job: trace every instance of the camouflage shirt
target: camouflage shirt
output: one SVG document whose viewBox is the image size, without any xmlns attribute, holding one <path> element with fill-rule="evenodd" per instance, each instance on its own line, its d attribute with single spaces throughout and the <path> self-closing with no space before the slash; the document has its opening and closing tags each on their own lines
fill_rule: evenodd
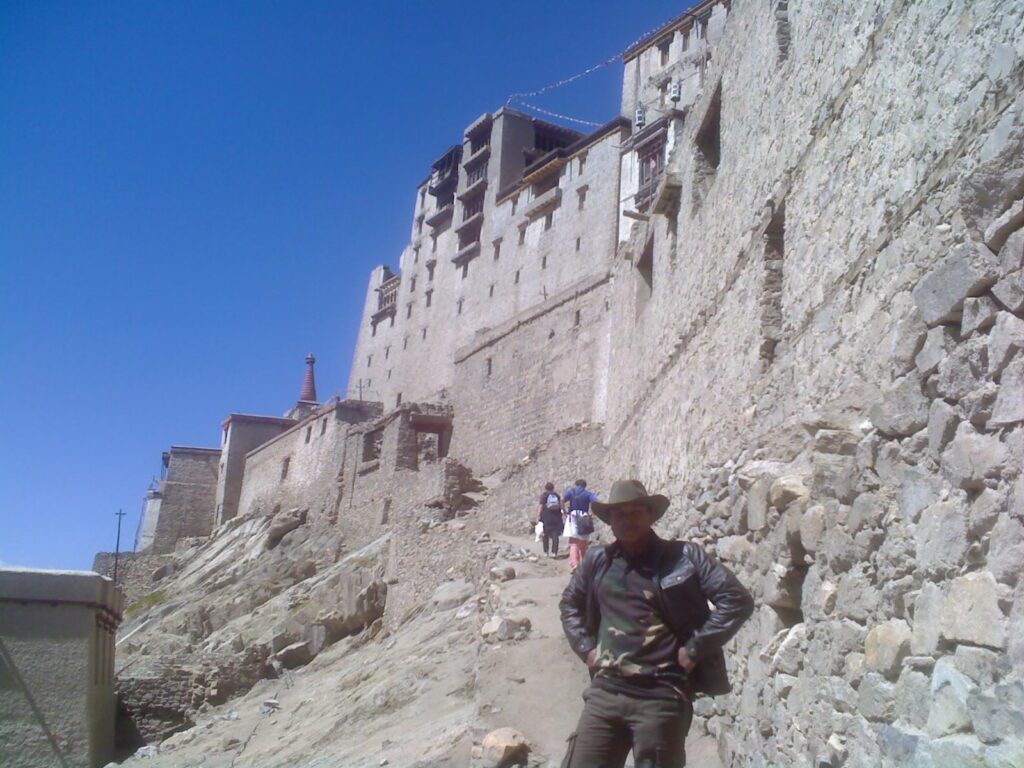
<svg viewBox="0 0 1024 768">
<path fill-rule="evenodd" d="M 609 567 L 596 586 L 601 615 L 597 649 L 597 671 L 594 684 L 604 689 L 646 698 L 689 698 L 686 675 L 678 663 L 679 640 L 659 615 L 655 594 L 654 563 L 647 557 L 628 558 L 620 549 L 612 558 Z"/>
</svg>

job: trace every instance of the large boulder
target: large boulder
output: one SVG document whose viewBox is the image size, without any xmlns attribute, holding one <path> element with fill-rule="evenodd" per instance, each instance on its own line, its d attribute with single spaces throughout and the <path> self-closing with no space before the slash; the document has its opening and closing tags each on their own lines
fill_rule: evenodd
<svg viewBox="0 0 1024 768">
<path fill-rule="evenodd" d="M 883 399 L 870 410 L 869 417 L 874 426 L 884 435 L 895 437 L 911 435 L 927 425 L 929 412 L 929 400 L 923 395 L 921 377 L 916 374 L 910 374 L 895 381 L 883 394 Z"/>
<path fill-rule="evenodd" d="M 865 638 L 864 655 L 867 669 L 878 673 L 889 679 L 894 679 L 898 676 L 903 658 L 910 655 L 911 631 L 907 623 L 899 619 L 892 619 L 873 628 Z"/>
<path fill-rule="evenodd" d="M 266 549 L 272 549 L 289 533 L 305 523 L 307 518 L 307 510 L 295 508 L 275 515 L 272 519 L 267 534 L 265 545 Z"/>
<path fill-rule="evenodd" d="M 485 768 L 505 768 L 509 766 L 526 763 L 530 748 L 525 736 L 514 728 L 504 727 L 492 731 L 485 736 L 482 743 L 482 763 Z"/>
</svg>

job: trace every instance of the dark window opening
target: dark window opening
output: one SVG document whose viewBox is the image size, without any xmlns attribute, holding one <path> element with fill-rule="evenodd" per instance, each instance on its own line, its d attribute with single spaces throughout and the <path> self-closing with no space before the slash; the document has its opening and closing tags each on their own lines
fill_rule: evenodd
<svg viewBox="0 0 1024 768">
<path fill-rule="evenodd" d="M 547 265 L 547 257 L 546 255 L 542 257 L 541 267 L 542 269 L 546 269 Z"/>
<path fill-rule="evenodd" d="M 385 355 L 384 353 L 385 360 L 389 359 L 390 351 L 390 346 L 386 346 L 388 347 L 385 347 Z"/>
<path fill-rule="evenodd" d="M 581 249 L 581 238 L 577 237 L 579 238 L 576 238 L 575 249 L 578 253 Z"/>
<path fill-rule="evenodd" d="M 526 227 L 521 227 L 519 230 L 519 237 L 518 241 L 520 245 L 525 244 L 526 231 Z"/>
<path fill-rule="evenodd" d="M 587 193 L 587 188 L 577 190 L 578 198 L 578 210 L 580 211 L 584 210 Z"/>
<path fill-rule="evenodd" d="M 388 369 L 387 374 L 387 380 L 391 380 L 392 374 L 392 369 Z"/>
<path fill-rule="evenodd" d="M 782 307 L 784 272 L 785 242 L 785 202 L 783 201 L 776 209 L 764 233 L 764 253 L 761 307 L 761 346 L 759 353 L 763 370 L 774 362 L 777 346 L 782 338 L 783 318 Z"/>
<path fill-rule="evenodd" d="M 432 304 L 432 298 L 433 290 L 427 290 L 425 293 L 425 303 L 426 307 L 430 307 Z"/>
<path fill-rule="evenodd" d="M 493 363 L 492 358 L 486 358 L 486 375 L 488 378 L 491 377 L 493 370 Z"/>
<path fill-rule="evenodd" d="M 573 327 L 578 328 L 581 323 L 581 310 L 577 309 L 574 314 L 574 318 Z"/>
<path fill-rule="evenodd" d="M 321 422 L 321 428 L 320 432 L 321 436 L 325 434 L 326 433 L 327 425 L 327 420 L 325 417 Z"/>
<path fill-rule="evenodd" d="M 494 294 L 495 287 L 493 283 L 489 287 L 489 298 L 493 298 Z"/>
<path fill-rule="evenodd" d="M 395 402 L 396 407 L 400 405 L 402 401 L 402 394 L 397 392 L 396 397 L 396 404 Z"/>
<path fill-rule="evenodd" d="M 416 279 L 414 276 L 410 281 L 410 292 L 414 292 L 416 288 Z"/>
<path fill-rule="evenodd" d="M 721 159 L 721 85 L 714 93 L 703 121 L 696 137 L 696 158 L 693 187 L 696 207 L 700 205 L 714 181 Z"/>
<path fill-rule="evenodd" d="M 582 175 L 583 174 L 587 158 L 587 152 L 582 152 L 579 157 L 578 168 L 578 174 Z"/>
<path fill-rule="evenodd" d="M 307 426 L 304 443 L 308 444 L 310 442 L 312 434 L 312 425 Z"/>
<path fill-rule="evenodd" d="M 500 255 L 501 240 L 496 240 L 493 244 L 493 260 L 498 262 Z"/>
<path fill-rule="evenodd" d="M 551 229 L 553 224 L 553 212 L 550 212 L 545 215 L 544 224 L 544 230 L 546 231 Z"/>
<path fill-rule="evenodd" d="M 428 328 L 424 327 L 421 332 L 421 337 L 424 341 L 427 337 L 427 329 Z"/>
<path fill-rule="evenodd" d="M 407 311 L 406 315 L 407 319 L 411 318 L 412 312 L 412 303 L 408 303 L 410 304 L 407 304 Z"/>
<path fill-rule="evenodd" d="M 520 281 L 520 270 L 516 270 L 514 276 L 514 284 L 518 284 Z"/>
<path fill-rule="evenodd" d="M 431 263 L 427 265 L 428 275 L 428 281 L 433 281 L 436 264 L 435 263 Z"/>
<path fill-rule="evenodd" d="M 464 279 L 468 277 L 469 266 L 469 262 L 467 260 L 462 266 L 461 274 L 461 278 Z"/>
<path fill-rule="evenodd" d="M 280 481 L 284 481 L 288 475 L 290 464 L 290 457 L 285 457 L 282 462 L 280 477 Z"/>
<path fill-rule="evenodd" d="M 367 368 L 371 367 L 372 363 L 372 354 L 367 356 Z"/>
<path fill-rule="evenodd" d="M 659 60 L 660 66 L 664 67 L 669 63 L 670 55 L 670 48 L 672 39 L 671 37 L 658 44 Z"/>
<path fill-rule="evenodd" d="M 407 349 L 408 343 L 408 338 L 407 336 L 403 338 L 403 350 Z"/>
<path fill-rule="evenodd" d="M 457 314 L 461 316 L 463 309 L 463 304 L 464 300 L 460 298 L 457 303 Z"/>
</svg>

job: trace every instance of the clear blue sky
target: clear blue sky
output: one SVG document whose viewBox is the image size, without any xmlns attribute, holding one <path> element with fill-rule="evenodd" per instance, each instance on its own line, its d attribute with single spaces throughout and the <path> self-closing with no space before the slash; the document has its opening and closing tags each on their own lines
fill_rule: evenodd
<svg viewBox="0 0 1024 768">
<path fill-rule="evenodd" d="M 315 351 L 320 399 L 344 389 L 369 270 L 378 263 L 394 264 L 409 234 L 415 189 L 433 161 L 478 114 L 499 108 L 510 93 L 536 89 L 602 61 L 686 7 L 688 0 L 644 2 L 391 3 L 205 2 L 0 2 L 0 562 L 34 567 L 89 568 L 95 551 L 113 549 L 117 508 L 127 511 L 122 542 L 130 549 L 145 490 L 170 444 L 218 446 L 220 420 L 231 411 L 280 414 L 298 397 L 306 351 Z M 545 108 L 598 122 L 618 113 L 620 63 L 536 100 Z"/>
</svg>

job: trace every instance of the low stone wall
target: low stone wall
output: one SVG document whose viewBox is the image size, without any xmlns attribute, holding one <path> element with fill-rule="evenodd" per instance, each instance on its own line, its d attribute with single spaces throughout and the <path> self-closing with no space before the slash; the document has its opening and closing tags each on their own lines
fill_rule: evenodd
<svg viewBox="0 0 1024 768">
<path fill-rule="evenodd" d="M 159 581 L 167 575 L 174 566 L 175 556 L 170 554 L 155 554 L 148 552 L 123 552 L 118 555 L 117 584 L 124 593 L 126 609 L 131 612 L 141 599 L 159 590 Z M 115 554 L 108 551 L 95 554 L 92 570 L 113 580 Z"/>
</svg>

